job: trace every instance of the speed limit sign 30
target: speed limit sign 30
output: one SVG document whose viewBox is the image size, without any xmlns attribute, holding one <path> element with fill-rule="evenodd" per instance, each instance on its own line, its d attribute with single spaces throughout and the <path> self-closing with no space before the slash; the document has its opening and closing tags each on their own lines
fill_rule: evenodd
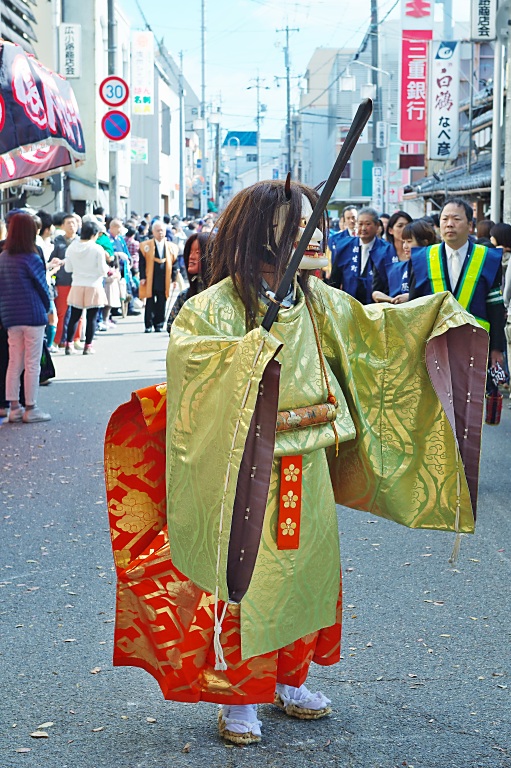
<svg viewBox="0 0 511 768">
<path fill-rule="evenodd" d="M 100 97 L 105 104 L 111 107 L 118 107 L 124 104 L 129 99 L 129 87 L 125 80 L 117 76 L 109 76 L 102 81 L 99 87 L 99 93 Z"/>
</svg>

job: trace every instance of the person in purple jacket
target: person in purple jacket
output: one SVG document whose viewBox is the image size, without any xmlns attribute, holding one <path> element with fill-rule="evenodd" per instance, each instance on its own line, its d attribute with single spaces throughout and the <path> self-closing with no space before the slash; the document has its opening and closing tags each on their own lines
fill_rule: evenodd
<svg viewBox="0 0 511 768">
<path fill-rule="evenodd" d="M 0 259 L 0 316 L 3 327 L 8 330 L 9 360 L 6 377 L 6 398 L 10 403 L 9 421 L 30 423 L 50 420 L 51 416 L 37 408 L 36 399 L 39 383 L 40 364 L 45 327 L 47 323 L 50 300 L 44 265 L 35 243 L 37 231 L 35 222 L 31 214 L 19 213 L 10 218 L 8 233 Z M 19 400 L 20 382 L 22 371 L 25 370 L 25 409 L 21 407 Z"/>
</svg>

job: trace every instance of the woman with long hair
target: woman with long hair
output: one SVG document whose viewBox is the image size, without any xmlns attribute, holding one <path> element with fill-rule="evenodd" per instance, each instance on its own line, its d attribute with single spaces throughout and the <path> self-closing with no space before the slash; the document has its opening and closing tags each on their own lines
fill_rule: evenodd
<svg viewBox="0 0 511 768">
<path fill-rule="evenodd" d="M 99 308 L 108 304 L 102 280 L 107 276 L 108 270 L 104 249 L 95 242 L 101 232 L 101 227 L 99 223 L 92 221 L 85 221 L 82 227 L 80 239 L 72 242 L 67 249 L 65 261 L 65 270 L 72 273 L 72 286 L 68 298 L 68 303 L 71 308 L 71 312 L 67 330 L 66 355 L 74 354 L 72 341 L 84 308 L 86 312 L 86 322 L 85 345 L 83 351 L 84 356 L 93 353 L 92 343 L 96 326 L 96 319 Z"/>
<path fill-rule="evenodd" d="M 401 260 L 403 260 L 402 237 L 402 231 L 406 225 L 412 222 L 413 218 L 406 211 L 399 210 L 390 216 L 388 221 L 386 233 L 386 240 L 394 246 L 397 256 Z"/>
<path fill-rule="evenodd" d="M 40 365 L 44 334 L 50 307 L 50 299 L 44 263 L 37 249 L 36 242 L 37 227 L 32 215 L 21 213 L 11 216 L 7 237 L 0 258 L 0 315 L 2 326 L 8 330 L 9 360 L 6 376 L 6 400 L 10 402 L 9 422 L 30 422 L 50 421 L 51 416 L 38 408 L 36 402 L 39 383 Z M 24 369 L 25 409 L 21 407 L 19 399 L 21 375 Z"/>
<path fill-rule="evenodd" d="M 167 331 L 170 335 L 171 326 L 183 305 L 188 299 L 204 290 L 207 286 L 208 274 L 208 250 L 211 245 L 209 242 L 211 236 L 209 232 L 193 233 L 186 241 L 183 253 L 183 257 L 186 270 L 189 280 L 189 287 L 180 293 L 171 309 L 167 323 Z"/>
</svg>

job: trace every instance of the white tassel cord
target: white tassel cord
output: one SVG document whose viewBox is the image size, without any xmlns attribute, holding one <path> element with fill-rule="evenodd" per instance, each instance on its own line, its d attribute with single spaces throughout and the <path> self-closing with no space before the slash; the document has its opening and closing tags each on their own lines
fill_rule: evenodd
<svg viewBox="0 0 511 768">
<path fill-rule="evenodd" d="M 214 609 L 214 639 L 215 661 L 215 670 L 220 671 L 226 671 L 228 667 L 224 657 L 220 639 L 222 631 L 223 621 L 225 617 L 227 608 L 227 602 L 225 602 L 220 618 L 218 615 L 219 599 L 219 576 L 221 556 L 221 541 L 223 530 L 225 506 L 226 497 L 229 484 L 232 459 L 242 417 L 242 413 L 248 399 L 251 386 L 251 379 L 264 346 L 264 340 L 262 340 L 255 356 L 250 375 L 241 405 L 240 411 L 234 432 L 225 479 L 223 496 L 221 504 L 218 534 L 217 547 L 216 579 Z"/>
<path fill-rule="evenodd" d="M 218 604 L 218 586 L 215 592 L 215 615 L 214 638 L 215 664 L 215 670 L 220 671 L 226 671 L 228 667 L 224 657 L 223 651 L 220 638 L 222 630 L 223 621 L 225 617 L 228 603 L 225 602 L 220 619 L 218 616 L 217 612 Z"/>
</svg>

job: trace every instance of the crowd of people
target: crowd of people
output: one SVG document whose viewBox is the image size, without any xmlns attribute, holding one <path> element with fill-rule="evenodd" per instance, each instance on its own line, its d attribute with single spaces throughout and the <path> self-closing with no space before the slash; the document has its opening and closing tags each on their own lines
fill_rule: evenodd
<svg viewBox="0 0 511 768">
<path fill-rule="evenodd" d="M 168 215 L 134 214 L 127 220 L 107 216 L 99 206 L 90 214 L 34 212 L 27 209 L 12 210 L 0 225 L 0 238 L 3 244 L 0 278 L 0 417 L 15 421 L 49 420 L 50 416 L 37 408 L 35 395 L 41 372 L 36 370 L 41 347 L 51 354 L 94 354 L 94 338 L 110 331 L 125 315 L 143 315 L 145 333 L 168 331 L 185 301 L 208 286 L 208 241 L 216 226 L 214 214 L 201 219 L 185 219 Z M 316 274 L 329 284 L 348 293 L 363 304 L 386 302 L 396 304 L 441 290 L 450 290 L 458 299 L 469 291 L 465 281 L 472 279 L 474 268 L 469 268 L 476 244 L 486 249 L 469 308 L 489 330 L 492 361 L 504 367 L 509 382 L 508 362 L 511 358 L 511 312 L 507 324 L 504 316 L 511 300 L 511 270 L 507 269 L 511 251 L 511 225 L 485 219 L 474 221 L 472 207 L 462 199 L 448 200 L 439 213 L 415 219 L 401 209 L 389 215 L 368 207 L 345 206 L 339 219 L 331 219 L 327 243 L 329 266 Z M 19 327 L 39 328 L 29 339 Z M 437 279 L 432 279 L 431 258 L 436 259 Z M 44 277 L 44 296 L 41 287 L 41 273 Z"/>
<path fill-rule="evenodd" d="M 146 214 L 125 220 L 106 216 L 103 208 L 99 207 L 82 217 L 75 213 L 60 212 L 52 215 L 43 210 L 13 209 L 0 224 L 0 417 L 13 422 L 47 421 L 52 417 L 37 406 L 37 391 L 40 384 L 49 383 L 48 362 L 54 354 L 94 354 L 93 340 L 111 329 L 126 315 L 143 316 L 145 333 L 164 331 L 172 295 L 178 298 L 168 329 L 188 293 L 205 286 L 201 279 L 201 266 L 192 255 L 191 266 L 187 263 L 193 242 L 200 236 L 202 245 L 215 225 L 211 215 L 199 220 Z M 42 358 L 47 364 L 41 367 Z"/>
<path fill-rule="evenodd" d="M 486 328 L 490 337 L 490 366 L 501 368 L 509 386 L 509 363 L 511 359 L 511 314 L 508 310 L 511 299 L 511 272 L 508 268 L 511 251 L 511 224 L 494 222 L 487 218 L 475 221 L 471 205 L 463 199 L 454 197 L 446 200 L 439 213 L 415 219 L 403 210 L 381 215 L 373 208 L 346 207 L 339 221 L 333 222 L 328 241 L 331 257 L 331 266 L 328 277 L 330 285 L 341 288 L 364 304 L 385 302 L 400 304 L 416 298 L 448 290 Z"/>
</svg>

